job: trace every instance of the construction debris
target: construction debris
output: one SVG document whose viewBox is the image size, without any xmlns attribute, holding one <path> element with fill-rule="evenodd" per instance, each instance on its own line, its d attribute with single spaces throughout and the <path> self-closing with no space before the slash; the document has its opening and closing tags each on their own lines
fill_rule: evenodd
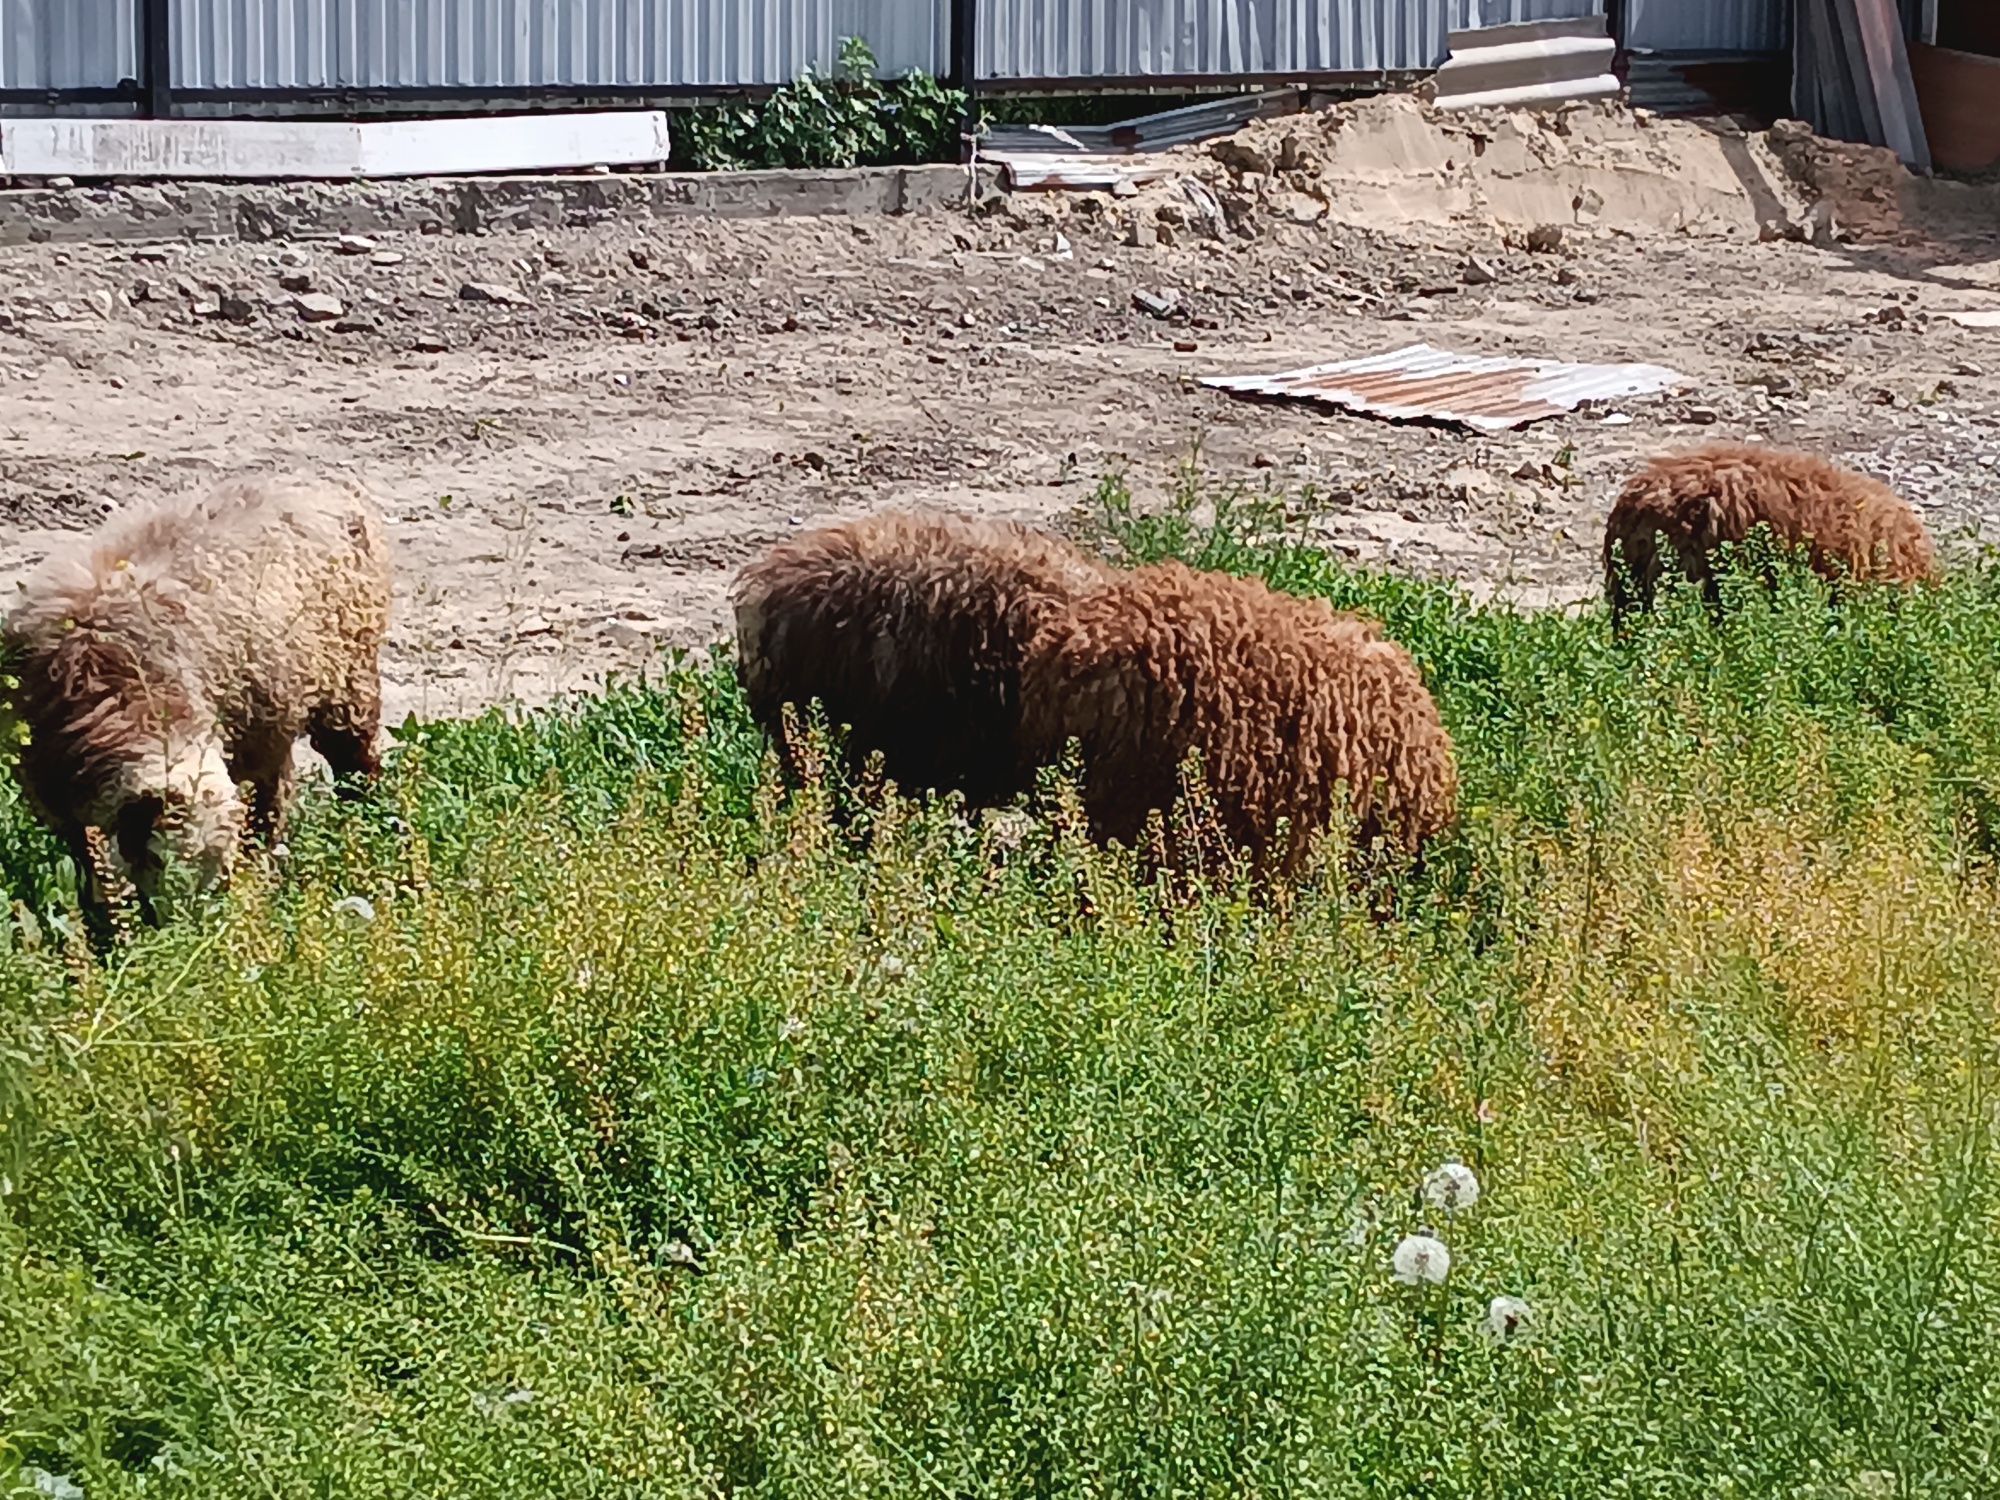
<svg viewBox="0 0 2000 1500">
<path fill-rule="evenodd" d="M 1644 364 L 1594 365 L 1457 354 L 1419 343 L 1387 354 L 1323 364 L 1276 375 L 1206 377 L 1203 385 L 1237 394 L 1317 402 L 1398 421 L 1420 420 L 1452 423 L 1488 433 L 1507 431 L 1575 410 L 1584 403 L 1663 393 L 1685 384 L 1685 377 L 1665 367 Z"/>
</svg>

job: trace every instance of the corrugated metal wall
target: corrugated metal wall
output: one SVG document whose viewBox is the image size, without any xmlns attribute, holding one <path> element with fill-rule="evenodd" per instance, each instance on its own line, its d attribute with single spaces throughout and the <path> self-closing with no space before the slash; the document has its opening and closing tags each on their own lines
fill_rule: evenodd
<svg viewBox="0 0 2000 1500">
<path fill-rule="evenodd" d="M 136 75 L 136 7 L 132 0 L 0 0 L 0 89 L 111 87 Z"/>
<path fill-rule="evenodd" d="M 1452 0 L 1452 30 L 1458 30 L 1548 20 L 1584 18 L 1605 15 L 1605 0 Z"/>
<path fill-rule="evenodd" d="M 979 41 L 981 75 L 994 80 L 1169 77 L 1425 69 L 1445 57 L 1446 0 L 980 0 Z"/>
<path fill-rule="evenodd" d="M 811 66 L 831 72 L 843 37 L 860 36 L 873 48 L 883 73 L 944 70 L 948 64 L 949 0 L 175 0 L 175 85 L 186 88 L 723 86 L 783 84 Z"/>
<path fill-rule="evenodd" d="M 1791 0 L 1656 0 L 1628 0 L 1625 43 L 1629 49 L 1680 52 L 1746 53 L 1782 51 L 1789 46 Z"/>
</svg>

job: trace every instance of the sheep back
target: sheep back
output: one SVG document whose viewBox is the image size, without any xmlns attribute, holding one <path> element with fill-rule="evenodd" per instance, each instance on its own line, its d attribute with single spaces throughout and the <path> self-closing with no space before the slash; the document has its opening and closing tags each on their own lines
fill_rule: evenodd
<svg viewBox="0 0 2000 1500">
<path fill-rule="evenodd" d="M 1130 843 L 1140 835 L 1151 812 L 1168 808 L 1179 794 L 1179 769 L 1191 751 L 1200 751 L 1206 788 L 1227 833 L 1268 873 L 1293 874 L 1337 809 L 1340 785 L 1347 786 L 1357 850 L 1378 840 L 1413 854 L 1455 816 L 1457 777 L 1451 742 L 1417 666 L 1373 621 L 1336 612 L 1324 602 L 1277 593 L 1258 580 L 1201 573 L 1171 562 L 1107 583 L 1049 621 L 1032 644 L 1023 686 L 1023 748 L 1034 764 L 1052 764 L 1073 739 L 1081 746 L 1084 802 L 1096 836 Z M 1293 830 L 1286 850 L 1274 847 L 1282 821 Z"/>
<path fill-rule="evenodd" d="M 1020 782 L 1016 745 L 1022 658 L 1041 619 L 1105 576 L 1104 566 L 1058 540 L 1013 523 L 970 519 L 943 513 L 889 512 L 807 533 L 774 548 L 744 571 L 733 590 L 741 678 L 753 713 L 762 728 L 783 746 L 783 709 L 820 699 L 832 724 L 847 726 L 846 749 L 852 765 L 880 751 L 885 773 L 906 790 L 959 790 L 974 804 L 1004 799 Z"/>
<path fill-rule="evenodd" d="M 1660 579 L 1672 564 L 1716 601 L 1713 554 L 1720 545 L 1745 541 L 1759 524 L 1767 525 L 1782 543 L 1806 547 L 1812 568 L 1828 579 L 1912 584 L 1937 577 L 1935 546 L 1916 512 L 1887 485 L 1808 454 L 1737 444 L 1717 444 L 1651 460 L 1625 485 L 1607 521 L 1604 554 L 1607 593 L 1616 616 L 1651 606 Z"/>
</svg>

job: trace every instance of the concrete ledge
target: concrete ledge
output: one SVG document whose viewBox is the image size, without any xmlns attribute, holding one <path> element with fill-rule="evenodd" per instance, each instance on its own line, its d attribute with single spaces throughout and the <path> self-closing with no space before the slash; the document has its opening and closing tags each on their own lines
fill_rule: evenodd
<svg viewBox="0 0 2000 1500">
<path fill-rule="evenodd" d="M 853 170 L 435 178 L 391 182 L 254 184 L 183 182 L 0 191 L 0 245 L 311 240 L 350 234 L 417 232 L 472 234 L 494 230 L 572 227 L 696 216 L 750 218 L 893 215 L 967 206 L 968 174 L 964 167 L 947 165 Z M 971 185 L 975 203 L 989 203 L 1002 194 L 997 168 L 982 167 Z"/>
</svg>

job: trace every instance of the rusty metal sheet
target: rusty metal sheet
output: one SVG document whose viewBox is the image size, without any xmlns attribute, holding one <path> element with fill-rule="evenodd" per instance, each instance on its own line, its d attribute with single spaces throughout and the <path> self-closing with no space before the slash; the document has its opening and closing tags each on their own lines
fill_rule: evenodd
<svg viewBox="0 0 2000 1500">
<path fill-rule="evenodd" d="M 1275 375 L 1205 377 L 1203 385 L 1238 394 L 1313 401 L 1392 419 L 1452 422 L 1485 432 L 1505 431 L 1572 411 L 1584 403 L 1662 393 L 1687 382 L 1671 369 L 1648 364 L 1596 365 L 1458 354 L 1420 343 L 1387 354 L 1318 365 Z"/>
</svg>

